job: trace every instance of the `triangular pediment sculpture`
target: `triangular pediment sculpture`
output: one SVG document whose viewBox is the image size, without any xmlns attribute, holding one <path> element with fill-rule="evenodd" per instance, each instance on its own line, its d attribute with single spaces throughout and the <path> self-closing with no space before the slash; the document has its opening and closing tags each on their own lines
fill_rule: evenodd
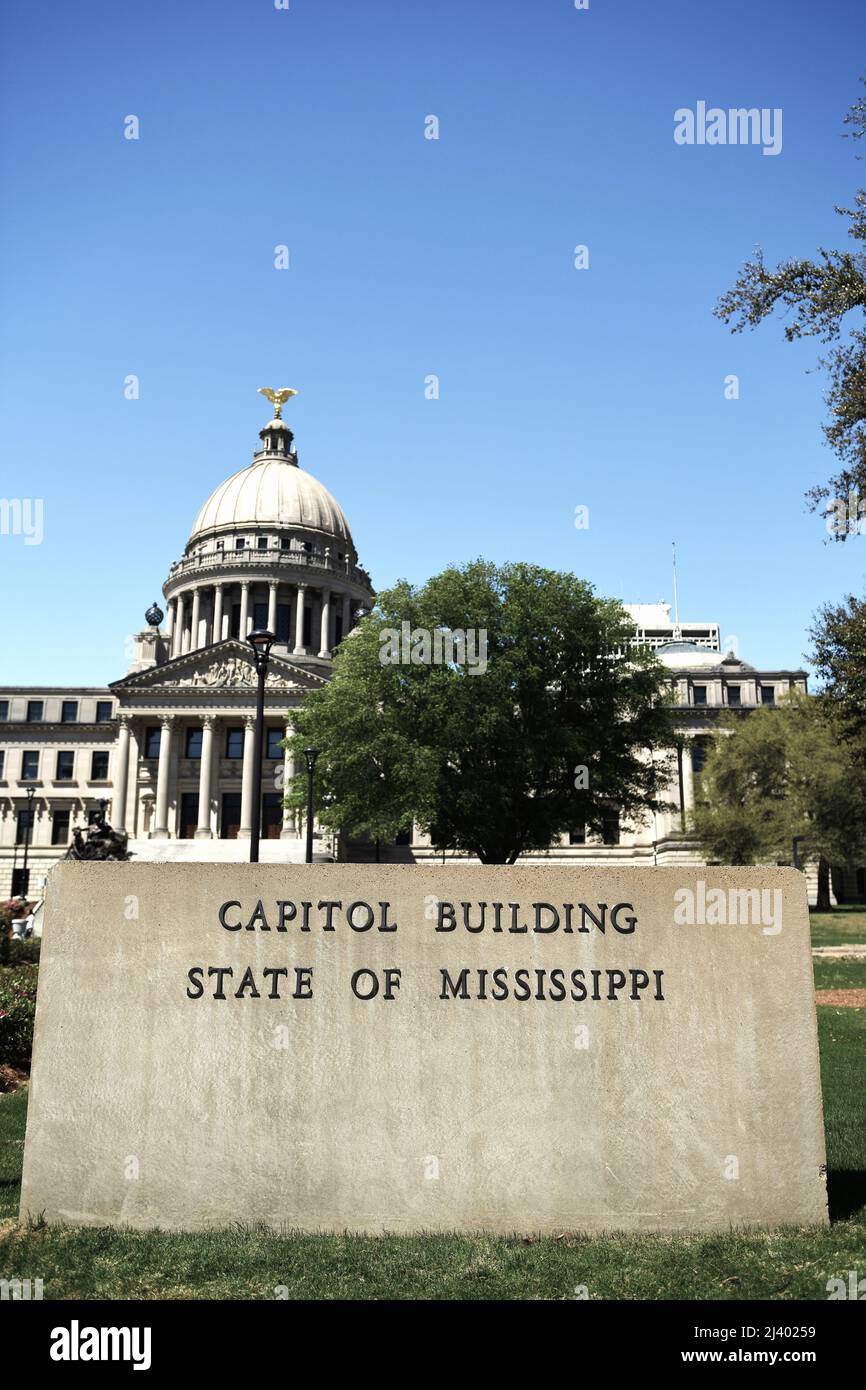
<svg viewBox="0 0 866 1390">
<path fill-rule="evenodd" d="M 230 638 L 112 682 L 110 688 L 114 690 L 137 690 L 199 688 L 255 689 L 258 680 L 248 645 L 236 639 Z M 272 652 L 265 687 L 270 690 L 306 690 L 326 685 L 325 678 L 290 661 Z"/>
</svg>

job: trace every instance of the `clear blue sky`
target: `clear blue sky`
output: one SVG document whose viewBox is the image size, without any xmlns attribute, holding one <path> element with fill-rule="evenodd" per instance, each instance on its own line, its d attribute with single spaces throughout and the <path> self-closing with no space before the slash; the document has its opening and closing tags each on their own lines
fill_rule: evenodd
<svg viewBox="0 0 866 1390">
<path fill-rule="evenodd" d="M 1 496 L 45 499 L 45 539 L 38 547 L 4 535 L 0 682 L 103 683 L 125 672 L 125 645 L 182 549 L 199 505 L 217 483 L 248 462 L 267 414 L 256 387 L 293 385 L 301 394 L 287 409 L 303 463 L 345 507 L 362 560 L 380 589 L 402 575 L 420 582 L 450 561 L 523 559 L 573 571 L 626 602 L 671 598 L 670 540 L 678 541 L 682 618 L 719 621 L 747 660 L 769 667 L 801 664 L 810 616 L 820 603 L 864 588 L 866 537 L 829 547 L 802 494 L 834 469 L 820 431 L 823 408 L 817 344 L 785 345 L 780 322 L 734 338 L 710 311 L 756 244 L 772 259 L 842 243 L 846 224 L 832 212 L 866 177 L 841 124 L 865 67 L 866 10 L 849 0 L 730 0 L 724 5 L 593 1 L 581 12 L 568 0 L 293 0 L 285 12 L 266 0 L 8 5 L 2 18 Z M 675 145 L 673 111 L 697 104 L 783 108 L 783 149 Z M 740 375 L 740 400 L 724 400 L 725 374 Z M 140 400 L 123 399 L 126 374 L 140 376 Z M 589 245 L 590 269 L 573 269 L 575 244 Z M 290 270 L 272 268 L 278 243 L 290 246 Z M 425 400 L 424 378 L 439 375 L 441 399 Z M 122 138 L 128 114 L 140 118 L 140 140 Z M 573 527 L 576 505 L 590 507 L 589 531 Z M 439 141 L 423 138 L 429 114 L 441 120 Z"/>
</svg>

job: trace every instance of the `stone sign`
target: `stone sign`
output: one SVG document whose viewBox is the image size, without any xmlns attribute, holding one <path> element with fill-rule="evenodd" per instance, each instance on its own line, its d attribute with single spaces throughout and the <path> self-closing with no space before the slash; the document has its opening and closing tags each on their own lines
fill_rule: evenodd
<svg viewBox="0 0 866 1390">
<path fill-rule="evenodd" d="M 575 869 L 568 867 L 69 864 L 51 874 L 42 951 L 21 1210 L 57 1222 L 193 1229 L 241 1221 L 304 1230 L 561 1232 L 609 1229 L 683 1231 L 826 1221 L 825 1157 L 805 881 L 796 870 Z"/>
</svg>

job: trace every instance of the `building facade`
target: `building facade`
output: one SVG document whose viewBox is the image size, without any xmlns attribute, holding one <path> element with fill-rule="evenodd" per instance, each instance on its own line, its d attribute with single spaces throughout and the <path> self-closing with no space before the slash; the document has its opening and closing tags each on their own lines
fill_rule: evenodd
<svg viewBox="0 0 866 1390">
<path fill-rule="evenodd" d="M 280 745 L 291 725 L 291 711 L 330 676 L 333 652 L 374 597 L 368 573 L 360 565 L 346 518 L 332 495 L 300 466 L 292 434 L 277 408 L 250 463 L 218 486 L 200 509 L 181 558 L 172 565 L 163 588 L 165 610 L 150 608 L 147 626 L 134 637 L 130 670 L 105 688 L 0 688 L 0 897 L 22 891 L 26 874 L 31 897 L 40 891 L 49 867 L 66 854 L 74 826 L 84 826 L 104 804 L 113 827 L 127 830 L 136 858 L 241 858 L 242 851 L 228 841 L 248 839 L 251 832 L 256 679 L 245 637 L 255 626 L 275 632 L 266 687 L 261 860 L 304 857 L 293 817 L 282 809 L 283 787 L 295 770 Z"/>
<path fill-rule="evenodd" d="M 147 626 L 134 637 L 130 670 L 106 687 L 0 688 L 0 898 L 24 892 L 38 897 L 50 867 L 67 853 L 74 827 L 83 826 L 104 806 L 111 824 L 128 832 L 132 854 L 139 859 L 205 860 L 246 858 L 241 841 L 250 837 L 253 805 L 253 750 L 256 680 L 246 635 L 264 626 L 276 634 L 266 686 L 261 859 L 301 861 L 303 848 L 293 814 L 283 809 L 283 787 L 295 770 L 281 745 L 306 694 L 329 680 L 333 652 L 374 598 L 370 577 L 361 566 L 345 515 L 325 487 L 300 467 L 292 435 L 278 407 L 249 463 L 213 490 L 196 517 L 182 556 L 171 567 L 163 588 L 165 608 L 148 609 Z M 673 624 L 667 604 L 625 605 L 635 624 L 635 643 L 651 645 L 668 670 L 677 701 L 677 725 L 682 741 L 667 809 L 628 829 L 612 814 L 600 836 L 576 825 L 546 852 L 524 856 L 527 861 L 564 860 L 579 863 L 702 863 L 698 848 L 683 836 L 704 754 L 720 711 L 777 703 L 790 689 L 806 690 L 805 672 L 760 670 L 721 649 L 720 627 L 716 623 Z M 413 830 L 381 857 L 418 861 L 440 856 L 420 832 Z M 319 837 L 319 851 L 360 859 L 372 857 L 372 847 Z"/>
</svg>

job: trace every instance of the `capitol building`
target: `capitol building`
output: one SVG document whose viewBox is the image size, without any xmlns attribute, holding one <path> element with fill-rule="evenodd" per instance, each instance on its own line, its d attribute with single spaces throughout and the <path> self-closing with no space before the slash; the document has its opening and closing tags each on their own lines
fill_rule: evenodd
<svg viewBox="0 0 866 1390">
<path fill-rule="evenodd" d="M 300 467 L 292 435 L 277 405 L 250 463 L 219 484 L 198 511 L 181 557 L 171 567 L 163 586 L 164 606 L 148 609 L 146 627 L 134 637 L 130 669 L 106 687 L 0 687 L 0 899 L 26 891 L 38 898 L 50 867 L 66 855 L 74 828 L 86 825 L 104 807 L 113 827 L 126 830 L 135 859 L 192 860 L 247 859 L 253 812 L 256 678 L 246 634 L 263 627 L 276 634 L 266 683 L 261 861 L 303 861 L 304 847 L 294 812 L 283 808 L 283 788 L 296 770 L 281 745 L 306 694 L 329 680 L 334 651 L 375 597 L 369 574 L 361 565 L 346 517 L 324 485 Z M 546 852 L 524 855 L 524 861 L 635 864 L 703 862 L 696 846 L 683 835 L 705 751 L 719 711 L 776 703 L 790 689 L 806 690 L 805 672 L 760 670 L 721 650 L 719 625 L 672 622 L 668 604 L 625 605 L 635 624 L 635 641 L 654 648 L 676 693 L 680 746 L 667 810 L 632 828 L 621 827 L 614 811 L 598 837 L 577 825 Z M 382 857 L 410 861 L 441 856 L 417 830 L 408 830 L 398 845 L 381 848 Z M 370 858 L 372 847 L 323 833 L 317 836 L 317 853 L 344 859 Z"/>
</svg>

